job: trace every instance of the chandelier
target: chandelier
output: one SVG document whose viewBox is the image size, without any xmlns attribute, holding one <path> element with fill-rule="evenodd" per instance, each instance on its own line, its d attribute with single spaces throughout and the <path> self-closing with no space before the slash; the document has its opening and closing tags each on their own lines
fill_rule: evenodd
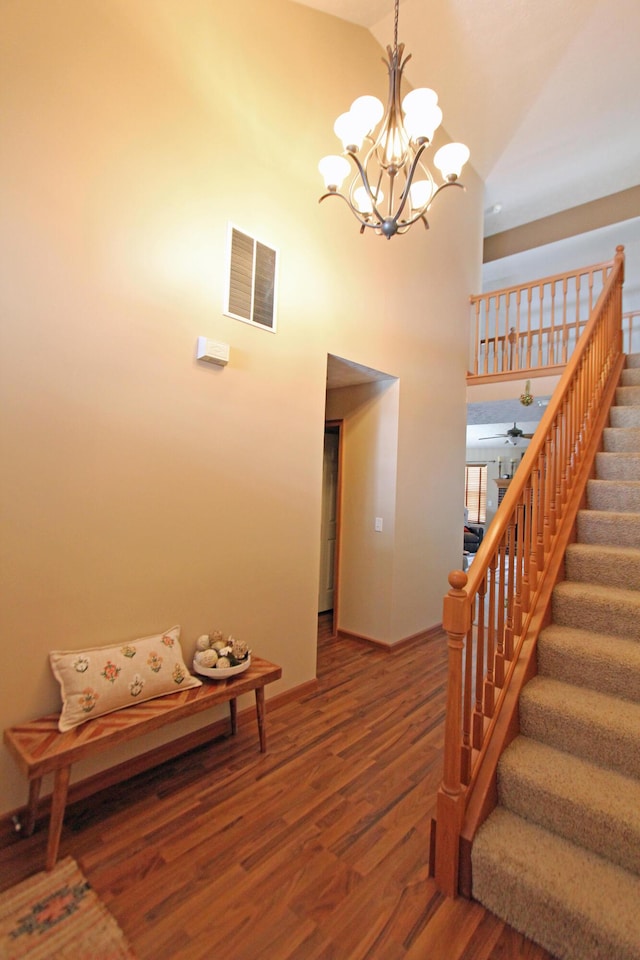
<svg viewBox="0 0 640 960">
<path fill-rule="evenodd" d="M 438 185 L 422 158 L 442 120 L 437 94 L 429 88 L 416 88 L 401 99 L 402 72 L 411 55 L 403 59 L 404 45 L 397 42 L 399 0 L 395 0 L 394 35 L 393 49 L 387 45 L 387 66 L 389 77 L 389 90 L 386 111 L 380 100 L 372 96 L 361 96 L 335 122 L 334 131 L 342 142 L 345 155 L 325 156 L 318 165 L 327 191 L 318 202 L 335 195 L 344 200 L 361 225 L 361 234 L 368 227 L 389 239 L 396 234 L 402 234 L 420 219 L 428 229 L 426 214 L 437 195 L 447 186 L 462 186 L 458 179 L 469 156 L 469 149 L 463 143 L 448 143 L 436 152 L 433 161 L 443 180 Z M 347 192 L 340 193 L 343 182 L 353 171 L 350 159 L 356 169 Z"/>
</svg>

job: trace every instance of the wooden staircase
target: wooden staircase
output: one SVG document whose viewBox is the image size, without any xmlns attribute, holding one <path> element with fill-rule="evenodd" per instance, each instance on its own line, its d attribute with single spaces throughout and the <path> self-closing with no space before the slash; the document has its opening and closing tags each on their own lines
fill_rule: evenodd
<svg viewBox="0 0 640 960">
<path fill-rule="evenodd" d="M 479 830 L 472 847 L 473 896 L 493 912 L 562 960 L 640 960 L 640 647 L 640 354 L 628 359 L 604 435 L 604 450 L 596 455 L 596 476 L 587 483 L 587 505 L 577 516 L 577 542 L 569 545 L 565 555 L 565 578 L 553 590 L 551 624 L 540 632 L 537 647 L 538 674 L 525 685 L 519 700 L 519 733 L 497 763 L 497 806 Z"/>
<path fill-rule="evenodd" d="M 628 405 L 620 395 L 635 399 L 639 384 L 619 385 L 625 361 L 622 351 L 622 293 L 624 262 L 622 247 L 603 273 L 603 286 L 553 396 L 469 571 L 451 571 L 442 620 L 448 636 L 449 663 L 444 768 L 431 840 L 430 867 L 440 889 L 449 896 L 480 894 L 482 882 L 475 873 L 484 848 L 496 847 L 497 861 L 507 862 L 505 849 L 515 849 L 508 826 L 514 820 L 535 833 L 523 846 L 544 846 L 537 831 L 556 837 L 554 823 L 575 807 L 565 790 L 581 764 L 608 761 L 616 776 L 636 778 L 635 768 L 613 760 L 622 740 L 619 729 L 611 736 L 586 723 L 594 712 L 611 713 L 606 698 L 612 697 L 614 714 L 626 713 L 613 687 L 627 672 L 626 663 L 614 668 L 612 652 L 630 638 L 620 634 L 638 619 L 627 605 L 626 586 L 597 586 L 606 571 L 635 570 L 640 542 L 634 537 L 637 496 L 634 478 L 606 474 L 612 462 L 607 445 L 616 435 L 628 449 L 615 448 L 621 461 L 635 462 L 636 423 L 622 422 L 632 414 L 615 412 Z M 549 822 L 536 822 L 518 802 L 511 808 L 504 799 L 515 792 L 546 798 L 533 807 L 549 808 Z M 551 803 L 548 774 L 542 772 L 536 785 L 534 771 L 556 756 L 559 751 L 558 798 Z M 605 655 L 598 637 L 609 636 L 614 606 L 621 626 L 609 641 Z M 567 714 L 567 687 L 584 703 L 570 720 Z M 517 769 L 529 771 L 525 789 L 508 789 Z M 586 622 L 575 632 L 576 611 L 585 609 L 589 593 L 591 607 Z M 512 876 L 500 881 L 509 899 L 517 899 Z M 602 848 L 595 842 L 584 847 L 589 856 L 601 856 Z M 628 816 L 610 813 L 607 817 L 629 824 Z M 569 830 L 563 842 L 572 844 L 580 838 Z M 623 858 L 614 868 L 627 871 L 632 864 Z M 578 654 L 590 632 L 589 654 Z M 555 863 L 546 869 L 548 879 L 559 873 Z M 569 738 L 584 747 L 566 749 Z M 612 479 L 616 480 L 615 500 L 610 500 Z M 528 872 L 523 860 L 514 875 Z M 592 744 L 602 740 L 600 752 L 591 751 Z M 581 887 L 579 870 L 572 885 Z M 587 679 L 595 674 L 601 687 Z M 621 523 L 615 514 L 627 514 Z M 570 642 L 564 628 L 572 630 Z"/>
</svg>

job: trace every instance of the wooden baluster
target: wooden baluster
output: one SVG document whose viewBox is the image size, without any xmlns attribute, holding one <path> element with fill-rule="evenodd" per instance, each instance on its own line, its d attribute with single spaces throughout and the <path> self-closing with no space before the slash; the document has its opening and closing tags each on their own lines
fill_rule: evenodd
<svg viewBox="0 0 640 960">
<path fill-rule="evenodd" d="M 575 328 L 574 334 L 575 338 L 574 349 L 575 350 L 580 334 L 580 305 L 581 283 L 580 274 L 577 274 L 574 279 L 576 300 L 576 305 Z"/>
<path fill-rule="evenodd" d="M 599 361 L 604 359 L 602 353 L 602 343 L 603 333 L 605 328 L 604 317 L 601 317 L 596 329 L 594 338 L 593 345 L 588 354 L 589 358 L 589 401 L 587 407 L 586 423 L 587 423 L 589 435 L 598 410 L 602 383 L 602 370 L 598 366 Z"/>
<path fill-rule="evenodd" d="M 549 493 L 550 497 L 549 504 L 549 532 L 551 539 L 555 536 L 557 525 L 557 512 L 558 508 L 557 497 L 557 481 L 556 477 L 557 467 L 557 417 L 553 422 L 549 430 L 548 438 L 549 448 L 550 480 Z"/>
<path fill-rule="evenodd" d="M 570 463 L 569 486 L 572 487 L 575 476 L 576 470 L 578 447 L 577 435 L 578 429 L 578 412 L 579 398 L 577 377 L 571 384 L 570 397 Z"/>
<path fill-rule="evenodd" d="M 526 362 L 526 367 L 531 369 L 532 335 L 531 325 L 532 321 L 532 298 L 533 290 L 530 285 L 527 289 L 527 339 Z"/>
<path fill-rule="evenodd" d="M 566 436 L 565 441 L 566 448 L 565 455 L 565 464 L 567 491 L 567 498 L 571 489 L 572 477 L 572 401 L 574 385 L 570 384 L 564 399 Z"/>
<path fill-rule="evenodd" d="M 519 367 L 519 362 L 517 346 L 517 340 L 514 326 L 509 329 L 508 339 L 509 345 L 509 370 Z M 514 356 L 515 358 L 515 365 L 514 362 Z"/>
<path fill-rule="evenodd" d="M 501 573 L 500 580 L 501 601 L 505 611 L 506 617 L 506 621 L 504 633 L 504 652 L 505 660 L 513 660 L 513 604 L 511 601 L 509 590 L 510 586 L 509 579 L 509 552 L 507 548 L 507 544 L 508 532 L 506 532 L 500 544 L 500 569 Z"/>
<path fill-rule="evenodd" d="M 497 597 L 496 613 L 497 617 L 496 630 L 496 641 L 494 663 L 494 683 L 497 688 L 501 689 L 504 683 L 504 646 L 505 616 L 507 596 L 506 585 L 506 569 L 504 561 L 504 555 L 501 553 L 498 568 Z"/>
<path fill-rule="evenodd" d="M 448 660 L 449 666 L 446 716 L 444 734 L 444 774 L 437 798 L 437 820 L 435 866 L 435 879 L 440 890 L 447 896 L 454 897 L 458 891 L 459 853 L 459 842 L 464 806 L 464 795 L 460 775 L 460 759 L 461 737 L 460 727 L 462 688 L 462 657 L 464 642 L 470 627 L 470 608 L 465 588 L 468 578 L 464 572 L 457 570 L 449 574 L 450 589 L 444 600 L 443 625 L 448 635 Z"/>
<path fill-rule="evenodd" d="M 473 717 L 473 748 L 479 750 L 482 746 L 484 738 L 484 716 L 482 702 L 484 671 L 486 634 L 485 629 L 487 580 L 485 576 L 482 582 L 478 596 L 477 640 L 475 654 L 476 658 L 475 671 L 475 707 Z"/>
<path fill-rule="evenodd" d="M 549 349 L 547 355 L 547 363 L 552 366 L 557 361 L 555 360 L 557 351 L 555 321 L 555 307 L 556 289 L 557 281 L 554 281 L 551 285 L 550 327 L 549 342 Z"/>
<path fill-rule="evenodd" d="M 544 284 L 539 284 L 539 318 L 537 335 L 538 347 L 537 366 L 539 367 L 543 365 L 543 339 L 544 317 Z"/>
<path fill-rule="evenodd" d="M 512 532 L 513 549 L 510 553 L 510 581 L 513 585 L 513 627 L 514 637 L 520 637 L 522 630 L 522 567 L 521 560 L 523 553 L 522 531 L 524 519 L 522 501 L 516 505 L 514 513 L 514 524 Z"/>
<path fill-rule="evenodd" d="M 531 470 L 531 497 L 530 504 L 531 522 L 529 526 L 529 564 L 528 568 L 529 584 L 530 591 L 533 592 L 537 589 L 539 572 L 537 549 L 538 539 L 539 497 L 539 482 L 540 474 L 538 462 Z"/>
<path fill-rule="evenodd" d="M 569 455 L 568 428 L 568 398 L 565 396 L 559 415 L 561 426 L 561 446 L 559 452 L 561 476 L 561 502 L 563 506 L 567 503 L 568 494 L 567 475 Z"/>
<path fill-rule="evenodd" d="M 490 319 L 490 299 L 486 296 L 483 301 L 484 307 L 485 339 L 485 373 L 492 372 L 489 364 L 490 354 L 490 341 L 489 337 Z"/>
<path fill-rule="evenodd" d="M 564 513 L 563 486 L 563 429 L 564 429 L 562 408 L 560 408 L 557 413 L 554 422 L 555 431 L 553 448 L 554 450 L 554 468 L 555 490 L 554 498 L 556 513 L 556 521 L 558 525 Z"/>
<path fill-rule="evenodd" d="M 496 612 L 496 603 L 498 602 L 496 572 L 497 558 L 495 554 L 489 564 L 489 611 L 486 647 L 486 672 L 483 685 L 483 713 L 485 717 L 492 718 L 495 702 L 494 666 L 496 626 L 497 619 Z M 499 548 L 498 556 L 502 555 L 504 548 L 504 537 Z"/>
<path fill-rule="evenodd" d="M 585 431 L 586 413 L 588 402 L 588 358 L 583 355 L 579 368 L 579 386 L 580 394 L 579 415 L 577 436 L 578 444 L 577 468 L 578 470 L 581 464 L 585 440 Z"/>
<path fill-rule="evenodd" d="M 516 352 L 516 361 L 517 369 L 520 369 L 522 365 L 521 359 L 521 291 L 519 288 L 516 292 L 516 317 L 515 330 Z"/>
<path fill-rule="evenodd" d="M 543 537 L 544 553 L 545 558 L 549 554 L 551 541 L 550 516 L 552 476 L 552 472 L 550 460 L 552 449 L 551 442 L 551 438 L 548 433 L 545 442 L 545 446 L 544 497 Z"/>
<path fill-rule="evenodd" d="M 494 342 L 494 373 L 501 372 L 502 361 L 499 359 L 501 356 L 501 352 L 499 348 L 500 340 L 500 330 L 501 326 L 500 321 L 500 295 L 492 298 L 495 304 Z"/>
<path fill-rule="evenodd" d="M 461 781 L 466 787 L 469 783 L 471 778 L 472 760 L 473 753 L 471 739 L 473 662 L 474 652 L 473 633 L 474 627 L 473 618 L 466 639 L 464 665 L 463 713 L 462 724 L 462 739 L 460 763 L 460 771 Z"/>
<path fill-rule="evenodd" d="M 584 365 L 583 362 L 577 371 L 574 402 L 574 416 L 575 420 L 574 429 L 574 477 L 578 470 L 580 462 L 580 445 L 581 439 L 580 435 L 582 422 L 583 384 L 583 377 L 582 368 Z"/>
<path fill-rule="evenodd" d="M 473 324 L 474 330 L 474 338 L 472 362 L 472 373 L 477 376 L 479 373 L 479 366 L 482 347 L 482 341 L 480 327 L 480 299 L 472 296 L 470 299 L 470 305 L 472 305 L 474 322 Z"/>
<path fill-rule="evenodd" d="M 515 555 L 516 551 L 515 528 L 515 523 L 512 523 L 507 529 L 506 535 L 508 540 L 507 562 L 507 591 L 506 604 L 511 627 L 511 659 L 513 656 L 514 641 L 517 633 L 515 618 Z"/>
<path fill-rule="evenodd" d="M 506 369 L 510 370 L 513 369 L 513 353 L 511 335 L 511 330 L 509 324 L 509 320 L 510 302 L 511 296 L 510 292 L 505 292 L 505 318 L 504 322 L 505 334 L 505 351 Z"/>
<path fill-rule="evenodd" d="M 568 357 L 568 335 L 567 312 L 568 284 L 568 280 L 565 276 L 563 280 L 563 301 L 562 334 L 562 363 L 566 364 Z"/>
<path fill-rule="evenodd" d="M 529 612 L 530 604 L 530 537 L 532 521 L 531 512 L 531 475 L 529 475 L 523 490 L 523 530 L 521 558 L 519 562 L 522 570 L 522 609 L 525 614 Z"/>
</svg>

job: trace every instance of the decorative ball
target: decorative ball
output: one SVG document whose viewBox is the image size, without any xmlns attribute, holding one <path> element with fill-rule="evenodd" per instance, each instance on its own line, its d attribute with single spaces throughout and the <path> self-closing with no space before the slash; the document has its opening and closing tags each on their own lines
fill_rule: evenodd
<svg viewBox="0 0 640 960">
<path fill-rule="evenodd" d="M 209 635 L 201 635 L 196 642 L 196 650 L 201 651 L 209 649 L 210 643 L 210 639 Z"/>
<path fill-rule="evenodd" d="M 197 652 L 196 656 L 196 660 L 198 664 L 206 668 L 212 668 L 217 665 L 218 657 L 217 652 L 212 649 L 208 649 Z"/>
<path fill-rule="evenodd" d="M 224 645 L 225 638 L 221 630 L 213 630 L 210 635 L 210 645 L 212 648 L 216 644 L 220 642 Z"/>
<path fill-rule="evenodd" d="M 230 668 L 231 663 L 227 656 L 218 657 L 215 667 L 218 669 Z"/>
</svg>

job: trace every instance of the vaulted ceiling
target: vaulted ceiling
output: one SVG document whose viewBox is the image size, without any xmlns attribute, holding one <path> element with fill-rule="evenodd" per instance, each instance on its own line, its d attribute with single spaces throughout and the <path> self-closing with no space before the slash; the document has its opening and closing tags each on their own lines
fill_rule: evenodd
<svg viewBox="0 0 640 960">
<path fill-rule="evenodd" d="M 399 39 L 413 55 L 405 73 L 412 86 L 430 86 L 438 92 L 448 135 L 469 145 L 472 163 L 486 184 L 485 233 L 489 235 L 640 185 L 640 3 L 636 0 L 445 0 L 401 0 L 399 18 Z M 307 5 L 369 28 L 383 47 L 393 40 L 393 0 L 299 0 Z"/>
</svg>

